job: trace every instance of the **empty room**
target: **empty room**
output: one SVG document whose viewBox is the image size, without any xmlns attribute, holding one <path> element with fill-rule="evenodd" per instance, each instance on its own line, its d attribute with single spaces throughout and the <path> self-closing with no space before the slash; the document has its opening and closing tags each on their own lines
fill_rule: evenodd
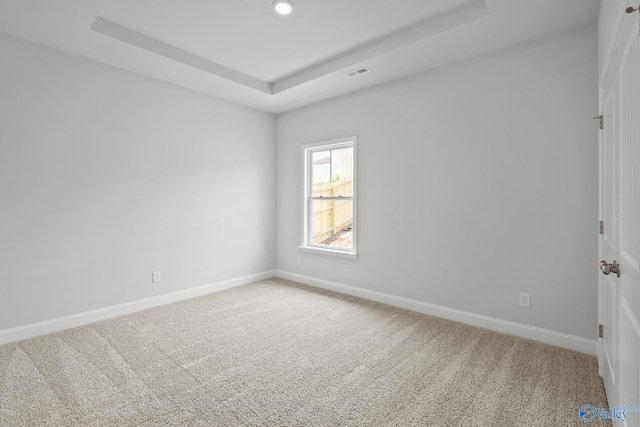
<svg viewBox="0 0 640 427">
<path fill-rule="evenodd" d="M 590 426 L 640 427 L 640 4 L 625 0 L 0 0 L 0 426 Z"/>
</svg>

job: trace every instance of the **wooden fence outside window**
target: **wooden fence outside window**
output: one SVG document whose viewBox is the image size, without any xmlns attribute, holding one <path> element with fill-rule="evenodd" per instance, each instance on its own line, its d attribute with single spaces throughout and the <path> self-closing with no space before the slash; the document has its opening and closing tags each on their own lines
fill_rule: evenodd
<svg viewBox="0 0 640 427">
<path fill-rule="evenodd" d="M 320 243 L 339 232 L 347 229 L 353 225 L 353 200 L 329 200 L 327 201 L 317 201 L 314 203 L 313 216 L 313 243 Z M 353 176 L 344 178 L 334 182 L 313 185 L 313 192 L 315 197 L 321 196 L 330 197 L 353 194 Z"/>
</svg>

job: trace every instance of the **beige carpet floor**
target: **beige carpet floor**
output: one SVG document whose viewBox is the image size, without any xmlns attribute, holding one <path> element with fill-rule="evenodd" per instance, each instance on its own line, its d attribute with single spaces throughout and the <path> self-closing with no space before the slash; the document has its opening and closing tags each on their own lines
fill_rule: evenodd
<svg viewBox="0 0 640 427">
<path fill-rule="evenodd" d="M 577 410 L 584 404 L 605 408 L 607 404 L 595 357 L 364 300 L 317 289 L 279 279 L 272 279 L 0 347 L 0 426 L 473 426 L 582 426 Z M 595 421 L 587 425 L 610 425 Z"/>
</svg>

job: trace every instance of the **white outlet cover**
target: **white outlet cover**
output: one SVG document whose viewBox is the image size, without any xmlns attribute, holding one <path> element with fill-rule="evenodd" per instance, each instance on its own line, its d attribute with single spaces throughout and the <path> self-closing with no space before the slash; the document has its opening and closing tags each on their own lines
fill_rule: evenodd
<svg viewBox="0 0 640 427">
<path fill-rule="evenodd" d="M 159 271 L 152 273 L 152 283 L 157 283 L 161 281 L 161 272 Z"/>
<path fill-rule="evenodd" d="M 519 296 L 519 304 L 521 307 L 525 307 L 530 308 L 530 294 L 528 293 L 520 293 Z"/>
</svg>

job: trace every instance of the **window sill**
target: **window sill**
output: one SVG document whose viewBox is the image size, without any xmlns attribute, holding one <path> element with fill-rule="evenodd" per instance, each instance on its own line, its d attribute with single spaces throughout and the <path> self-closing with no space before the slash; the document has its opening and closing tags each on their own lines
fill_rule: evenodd
<svg viewBox="0 0 640 427">
<path fill-rule="evenodd" d="M 322 248 L 309 246 L 298 246 L 298 249 L 303 250 L 301 251 L 307 252 L 327 255 L 345 258 L 353 259 L 357 259 L 357 252 L 349 252 Z"/>
</svg>

